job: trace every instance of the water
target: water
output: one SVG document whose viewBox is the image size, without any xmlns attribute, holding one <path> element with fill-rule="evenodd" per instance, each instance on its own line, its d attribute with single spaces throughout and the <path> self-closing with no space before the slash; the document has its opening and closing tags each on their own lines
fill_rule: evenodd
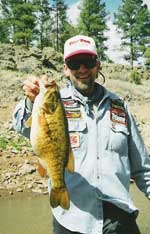
<svg viewBox="0 0 150 234">
<path fill-rule="evenodd" d="M 42 195 L 32 196 L 26 195 L 26 197 L 23 193 L 15 197 L 10 195 L 8 198 L 0 197 L 0 234 L 52 234 L 52 222 L 51 224 L 52 219 L 50 207 L 49 202 L 48 195 Z M 133 199 L 136 205 L 140 210 L 140 214 L 137 221 L 138 221 L 142 234 L 150 234 L 150 213 L 149 215 L 150 207 L 150 200 L 147 200 L 143 194 L 136 188 L 135 184 L 131 184 L 131 192 L 133 196 Z"/>
<path fill-rule="evenodd" d="M 4 199 L 0 198 L 0 234 L 52 234 L 51 214 L 50 209 L 48 198 L 48 196 L 43 196 L 39 195 L 41 196 L 28 197 L 20 196 L 14 199 Z"/>
</svg>

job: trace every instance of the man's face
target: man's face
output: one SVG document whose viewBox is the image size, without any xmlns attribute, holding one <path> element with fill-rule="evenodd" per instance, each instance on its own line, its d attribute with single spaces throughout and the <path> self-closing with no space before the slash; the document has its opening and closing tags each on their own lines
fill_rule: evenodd
<svg viewBox="0 0 150 234">
<path fill-rule="evenodd" d="M 70 78 L 70 79 L 77 90 L 83 94 L 85 96 L 89 96 L 93 93 L 94 89 L 94 82 L 98 73 L 98 72 L 100 69 L 100 64 L 93 55 L 81 54 L 71 57 L 70 59 L 66 60 L 66 65 L 65 63 L 64 68 L 65 74 L 67 74 Z"/>
</svg>

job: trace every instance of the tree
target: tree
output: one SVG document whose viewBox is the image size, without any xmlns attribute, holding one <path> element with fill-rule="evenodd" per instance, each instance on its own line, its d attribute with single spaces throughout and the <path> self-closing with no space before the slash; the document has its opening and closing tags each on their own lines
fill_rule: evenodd
<svg viewBox="0 0 150 234">
<path fill-rule="evenodd" d="M 9 37 L 9 28 L 7 24 L 7 21 L 3 19 L 0 19 L 0 42 L 3 43 L 9 43 L 10 42 Z"/>
<path fill-rule="evenodd" d="M 146 46 L 150 43 L 150 13 L 148 10 L 147 5 L 144 5 L 142 0 L 122 0 L 122 4 L 119 8 L 117 14 L 115 14 L 115 22 L 122 31 L 123 32 L 122 43 L 123 46 L 128 46 L 130 49 L 130 55 L 129 53 L 130 63 L 133 70 L 133 65 L 134 61 L 138 59 L 138 57 L 142 56 L 146 50 Z"/>
<path fill-rule="evenodd" d="M 7 0 L 1 0 L 0 3 L 0 13 L 1 11 L 0 20 L 0 39 L 1 43 L 9 43 L 10 41 L 10 27 L 9 22 L 7 18 L 9 12 L 7 4 Z"/>
<path fill-rule="evenodd" d="M 79 33 L 87 35 L 93 37 L 96 43 L 98 49 L 98 53 L 99 53 L 101 58 L 103 59 L 106 58 L 104 52 L 106 49 L 106 45 L 105 47 L 104 42 L 108 39 L 104 36 L 104 32 L 107 28 L 106 23 L 106 16 L 105 3 L 101 3 L 103 2 L 100 0 L 92 0 L 94 1 L 88 0 L 83 0 L 83 3 L 81 8 L 80 17 L 78 25 Z"/>
<path fill-rule="evenodd" d="M 64 37 L 63 35 L 68 24 L 66 10 L 67 10 L 67 6 L 65 4 L 63 0 L 54 0 L 52 1 L 53 3 L 51 9 L 53 12 L 53 32 L 55 36 L 54 37 L 54 44 L 56 48 L 57 51 L 61 51 L 62 53 L 64 41 Z"/>
<path fill-rule="evenodd" d="M 147 69 L 150 69 L 150 46 L 146 48 L 144 55 L 146 62 L 145 64 Z"/>
<path fill-rule="evenodd" d="M 61 50 L 63 53 L 63 49 L 65 41 L 71 37 L 77 35 L 78 33 L 78 29 L 77 31 L 76 27 L 74 27 L 71 23 L 67 22 L 65 24 L 64 30 L 61 35 Z"/>
<path fill-rule="evenodd" d="M 37 23 L 36 29 L 35 31 L 38 36 L 38 46 L 42 49 L 43 47 L 47 47 L 51 45 L 52 45 L 51 35 L 52 25 L 51 9 L 50 5 L 49 0 L 34 0 L 33 3 L 34 4 L 35 4 L 37 10 L 36 13 L 37 20 L 36 25 Z"/>
<path fill-rule="evenodd" d="M 29 2 L 23 1 L 17 4 L 12 4 L 12 8 L 13 18 L 12 18 L 14 33 L 14 40 L 15 44 L 24 44 L 27 46 L 29 46 L 30 42 L 32 42 L 33 36 L 33 32 L 35 25 L 36 21 L 36 17 L 34 13 L 35 11 L 34 5 L 31 3 Z"/>
<path fill-rule="evenodd" d="M 8 28 L 9 26 L 9 36 L 16 45 L 24 44 L 28 46 L 31 42 L 33 38 L 33 31 L 35 26 L 36 20 L 35 12 L 36 8 L 35 7 L 33 3 L 32 5 L 32 1 L 22 0 L 17 0 L 19 1 L 13 0 L 1 0 L 2 11 L 4 16 L 4 19 L 7 23 Z"/>
</svg>

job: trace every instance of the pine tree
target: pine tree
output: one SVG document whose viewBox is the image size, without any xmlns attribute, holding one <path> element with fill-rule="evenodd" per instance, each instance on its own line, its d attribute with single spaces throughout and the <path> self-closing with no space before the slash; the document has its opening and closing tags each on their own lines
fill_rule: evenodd
<svg viewBox="0 0 150 234">
<path fill-rule="evenodd" d="M 33 3 L 32 5 L 32 1 L 22 0 L 17 0 L 19 1 L 13 0 L 2 0 L 1 2 L 3 6 L 3 12 L 5 16 L 5 21 L 6 21 L 9 28 L 9 36 L 16 45 L 25 44 L 27 47 L 32 42 L 33 36 L 33 31 L 35 26 L 36 20 L 35 11 L 35 7 Z"/>
<path fill-rule="evenodd" d="M 65 37 L 64 37 L 66 30 L 66 29 L 68 26 L 67 15 L 66 10 L 67 12 L 67 6 L 64 2 L 64 0 L 53 0 L 52 2 L 53 20 L 53 26 L 54 40 L 54 44 L 57 51 L 61 51 L 62 53 Z"/>
<path fill-rule="evenodd" d="M 0 42 L 3 43 L 9 43 L 10 41 L 10 27 L 8 17 L 9 12 L 7 2 L 7 0 L 1 0 L 0 3 L 0 9 L 1 13 L 0 18 Z"/>
<path fill-rule="evenodd" d="M 146 61 L 145 64 L 147 69 L 150 69 L 150 46 L 146 48 L 144 55 Z"/>
<path fill-rule="evenodd" d="M 131 67 L 133 68 L 134 62 L 136 60 L 142 55 L 143 55 L 145 51 L 147 46 L 150 42 L 150 13 L 148 10 L 147 5 L 144 5 L 142 0 L 123 0 L 117 14 L 115 14 L 115 22 L 122 31 L 123 32 L 122 43 L 123 46 L 127 46 L 130 48 L 130 52 L 129 56 L 130 62 Z"/>
<path fill-rule="evenodd" d="M 83 4 L 82 4 L 79 22 L 78 26 L 79 32 L 79 33 L 93 37 L 96 43 L 98 50 L 99 56 L 100 54 L 101 59 L 104 59 L 105 57 L 104 51 L 106 50 L 106 46 L 104 44 L 107 38 L 104 36 L 104 32 L 107 28 L 106 23 L 106 16 L 105 3 L 104 3 L 100 0 L 92 0 L 94 1 L 88 0 L 83 0 Z"/>
<path fill-rule="evenodd" d="M 51 16 L 51 9 L 50 5 L 49 0 L 34 0 L 33 3 L 36 7 L 37 11 L 36 13 L 37 19 L 37 26 L 35 31 L 38 36 L 38 45 L 40 48 L 47 47 L 51 45 L 52 45 L 51 36 L 52 21 Z"/>
<path fill-rule="evenodd" d="M 71 37 L 77 35 L 78 33 L 78 29 L 77 31 L 76 27 L 74 27 L 71 23 L 67 22 L 66 21 L 64 28 L 64 29 L 61 35 L 61 52 L 63 52 L 63 49 L 65 41 Z"/>
<path fill-rule="evenodd" d="M 14 40 L 15 44 L 24 44 L 27 46 L 29 46 L 30 42 L 32 42 L 33 36 L 33 32 L 35 25 L 36 20 L 36 16 L 34 14 L 34 6 L 32 3 L 24 1 L 21 2 L 17 4 L 16 3 L 12 5 L 13 16 L 12 23 L 13 21 L 14 35 Z"/>
</svg>

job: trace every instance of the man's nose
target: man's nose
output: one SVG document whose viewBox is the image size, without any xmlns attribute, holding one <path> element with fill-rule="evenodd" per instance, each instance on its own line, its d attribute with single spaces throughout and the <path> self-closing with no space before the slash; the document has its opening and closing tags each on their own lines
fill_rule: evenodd
<svg viewBox="0 0 150 234">
<path fill-rule="evenodd" d="M 87 70 L 86 66 L 84 64 L 80 64 L 80 66 L 79 70 L 82 71 Z"/>
</svg>

